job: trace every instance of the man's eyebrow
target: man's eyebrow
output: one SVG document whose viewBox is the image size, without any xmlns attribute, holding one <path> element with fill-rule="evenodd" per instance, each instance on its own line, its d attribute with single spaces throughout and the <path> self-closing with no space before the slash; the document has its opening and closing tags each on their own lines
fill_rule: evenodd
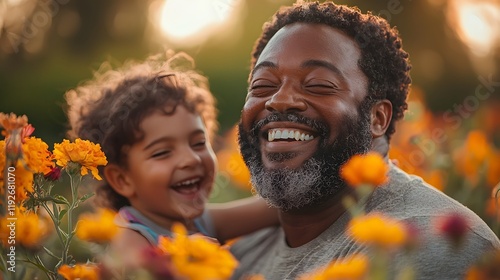
<svg viewBox="0 0 500 280">
<path fill-rule="evenodd" d="M 342 71 L 340 70 L 334 65 L 328 62 L 321 60 L 308 60 L 304 62 L 301 65 L 302 68 L 315 67 L 322 67 L 327 69 L 338 74 L 343 80 L 345 77 Z"/>
<path fill-rule="evenodd" d="M 264 61 L 259 63 L 253 68 L 253 69 L 250 76 L 252 78 L 255 72 L 260 69 L 263 68 L 271 68 L 276 69 L 279 67 L 276 64 L 270 61 Z"/>
<path fill-rule="evenodd" d="M 343 80 L 345 77 L 341 70 L 340 70 L 334 65 L 328 62 L 321 60 L 307 60 L 301 64 L 301 68 L 318 67 L 322 67 L 327 69 L 335 73 L 341 77 Z M 276 64 L 270 61 L 263 61 L 255 66 L 252 71 L 250 77 L 252 78 L 255 72 L 260 69 L 263 68 L 272 68 L 277 69 L 278 67 Z"/>
</svg>

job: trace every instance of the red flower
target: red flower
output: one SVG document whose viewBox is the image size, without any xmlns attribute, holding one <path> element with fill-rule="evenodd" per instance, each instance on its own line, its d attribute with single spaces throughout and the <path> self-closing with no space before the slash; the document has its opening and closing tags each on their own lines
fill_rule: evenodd
<svg viewBox="0 0 500 280">
<path fill-rule="evenodd" d="M 50 172 L 44 175 L 45 179 L 49 180 L 50 181 L 57 181 L 61 176 L 61 168 L 56 166 L 54 167 L 52 167 Z"/>
<path fill-rule="evenodd" d="M 141 266 L 149 272 L 156 278 L 153 279 L 167 279 L 165 280 L 175 279 L 174 272 L 174 268 L 170 256 L 157 248 L 149 247 L 142 251 Z"/>
<path fill-rule="evenodd" d="M 457 213 L 453 213 L 440 217 L 437 221 L 437 231 L 445 236 L 457 247 L 461 245 L 469 228 L 469 224 L 465 217 Z"/>
</svg>

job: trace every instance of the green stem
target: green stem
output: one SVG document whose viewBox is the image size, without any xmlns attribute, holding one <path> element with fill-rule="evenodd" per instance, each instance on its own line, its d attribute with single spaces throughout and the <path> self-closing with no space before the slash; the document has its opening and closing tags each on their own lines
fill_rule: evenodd
<svg viewBox="0 0 500 280">
<path fill-rule="evenodd" d="M 7 264 L 5 259 L 4 258 L 3 253 L 5 252 L 0 252 L 3 254 L 0 254 L 0 258 L 1 264 L 0 270 L 3 274 L 4 272 L 6 277 L 7 271 Z"/>
<path fill-rule="evenodd" d="M 63 237 L 60 232 L 59 223 L 58 219 L 55 217 L 52 211 L 46 204 L 45 202 L 40 204 L 42 205 L 42 207 L 46 210 L 50 217 L 53 223 L 61 244 L 64 244 L 64 240 Z"/>
<path fill-rule="evenodd" d="M 73 210 L 77 207 L 78 197 L 78 192 L 77 194 L 79 182 L 78 181 L 78 185 L 74 180 L 76 179 L 68 172 L 70 179 L 71 195 L 72 199 L 68 208 L 67 214 L 68 224 L 68 231 L 67 229 L 68 237 L 64 245 L 63 252 L 63 260 L 62 264 L 69 264 L 68 261 L 69 249 L 72 239 L 74 235 L 73 218 Z M 81 180 L 81 176 L 78 176 L 79 180 Z"/>
<path fill-rule="evenodd" d="M 56 274 L 53 272 L 47 270 L 41 270 L 44 272 L 48 279 L 57 279 L 57 274 Z M 34 257 L 37 263 L 42 266 L 45 267 L 41 259 L 38 255 L 35 255 Z"/>
<path fill-rule="evenodd" d="M 376 248 L 376 257 L 374 258 L 373 265 L 373 269 L 374 269 L 371 280 L 372 279 L 377 280 L 384 280 L 389 279 L 388 277 L 389 261 L 389 257 L 386 251 L 385 251 L 381 248 Z"/>
</svg>

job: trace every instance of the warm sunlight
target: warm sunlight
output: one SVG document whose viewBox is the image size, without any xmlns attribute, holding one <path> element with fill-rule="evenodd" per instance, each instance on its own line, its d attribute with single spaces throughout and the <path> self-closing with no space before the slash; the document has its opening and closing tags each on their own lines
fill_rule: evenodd
<svg viewBox="0 0 500 280">
<path fill-rule="evenodd" d="M 236 0 L 167 0 L 162 8 L 160 20 L 160 25 L 163 32 L 169 37 L 174 40 L 193 39 L 193 37 L 207 35 L 213 28 L 222 23 L 228 18 L 235 5 Z"/>
<path fill-rule="evenodd" d="M 455 30 L 460 38 L 469 48 L 474 55 L 481 57 L 488 56 L 493 49 L 500 42 L 500 8 L 497 4 L 488 2 L 464 1 L 452 2 L 452 14 L 451 16 L 455 18 Z"/>
</svg>

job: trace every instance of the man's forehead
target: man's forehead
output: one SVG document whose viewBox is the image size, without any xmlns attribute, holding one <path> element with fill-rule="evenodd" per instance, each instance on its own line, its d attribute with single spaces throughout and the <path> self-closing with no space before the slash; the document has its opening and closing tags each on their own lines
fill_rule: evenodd
<svg viewBox="0 0 500 280">
<path fill-rule="evenodd" d="M 294 61 L 300 65 L 309 60 L 326 61 L 335 64 L 343 64 L 345 68 L 347 66 L 357 67 L 359 59 L 361 55 L 361 51 L 356 41 L 339 29 L 324 24 L 310 23 L 294 23 L 285 26 L 279 30 L 269 41 L 258 58 L 253 73 L 262 64 L 273 64 L 277 66 Z"/>
</svg>

